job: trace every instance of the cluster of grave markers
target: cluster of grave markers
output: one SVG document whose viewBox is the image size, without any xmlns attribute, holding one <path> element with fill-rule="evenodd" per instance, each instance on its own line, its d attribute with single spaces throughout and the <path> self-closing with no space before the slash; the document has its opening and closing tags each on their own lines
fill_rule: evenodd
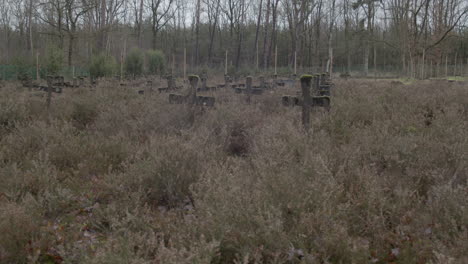
<svg viewBox="0 0 468 264">
<path fill-rule="evenodd" d="M 167 87 L 157 88 L 159 89 L 157 89 L 159 93 L 163 93 L 171 92 L 175 91 L 180 90 L 184 87 L 182 86 L 177 86 L 176 81 L 173 77 L 172 75 L 167 75 L 165 78 L 167 82 Z M 138 94 L 142 95 L 146 93 L 153 92 L 153 81 L 151 80 L 147 80 L 145 89 L 142 90 L 138 90 Z"/>
<path fill-rule="evenodd" d="M 172 104 L 182 104 L 187 103 L 188 97 L 194 95 L 195 105 L 213 107 L 216 101 L 215 97 L 207 96 L 197 96 L 196 92 L 203 92 L 216 91 L 223 88 L 230 87 L 236 94 L 247 94 L 247 103 L 251 103 L 251 95 L 261 95 L 266 91 L 278 87 L 287 86 L 285 84 L 294 85 L 295 81 L 295 76 L 291 79 L 279 79 L 275 75 L 272 82 L 267 82 L 263 76 L 259 76 L 259 86 L 252 86 L 253 78 L 248 76 L 245 83 L 233 83 L 233 79 L 229 76 L 225 75 L 225 83 L 215 86 L 207 86 L 207 78 L 205 74 L 200 78 L 192 74 L 192 80 L 196 77 L 197 81 L 190 82 L 192 87 L 189 95 L 182 95 L 173 93 L 169 94 L 169 102 Z M 311 75 L 306 75 L 301 78 L 302 92 L 295 96 L 287 95 L 282 97 L 283 106 L 304 106 L 309 109 L 316 107 L 323 107 L 328 110 L 330 107 L 330 100 L 332 83 L 329 74 L 325 74 Z M 160 92 L 165 91 L 165 92 L 177 89 L 159 88 Z M 198 87 L 198 80 L 201 80 L 201 87 Z M 309 80 L 305 84 L 302 79 Z M 310 78 L 304 78 L 310 76 Z"/>
<path fill-rule="evenodd" d="M 195 105 L 210 107 L 214 107 L 216 101 L 215 97 L 209 96 L 197 96 L 197 92 L 213 92 L 223 88 L 230 87 L 235 90 L 236 93 L 243 93 L 244 90 L 248 91 L 248 94 L 252 94 L 253 90 L 255 94 L 262 94 L 264 90 L 260 89 L 252 89 L 252 78 L 247 76 L 247 85 L 243 84 L 232 84 L 232 77 L 225 75 L 225 84 L 220 84 L 216 86 L 207 86 L 207 78 L 204 74 L 201 78 L 195 75 L 190 75 L 190 83 L 191 87 L 189 95 L 169 94 L 169 102 L 172 104 L 180 104 L 187 103 L 187 100 L 193 96 L 193 100 Z M 201 87 L 198 87 L 199 80 L 201 80 Z M 250 96 L 248 100 L 250 103 Z"/>
<path fill-rule="evenodd" d="M 62 89 L 65 87 L 76 88 L 84 85 L 84 83 L 85 77 L 81 76 L 76 78 L 73 78 L 72 82 L 66 82 L 64 76 L 54 76 L 50 75 L 46 77 L 47 85 L 48 86 L 43 86 L 39 84 L 32 82 L 34 81 L 30 78 L 27 79 L 22 82 L 23 86 L 30 89 L 34 89 L 46 92 L 48 92 L 50 87 L 51 91 L 55 93 L 62 93 Z"/>
<path fill-rule="evenodd" d="M 252 86 L 253 78 L 249 76 L 246 79 L 246 83 L 234 83 L 232 76 L 225 75 L 224 79 L 226 83 L 215 86 L 207 86 L 207 79 L 206 75 L 202 75 L 199 79 L 201 82 L 200 88 L 196 82 L 197 86 L 190 88 L 195 92 L 214 92 L 220 89 L 228 87 L 234 90 L 235 93 L 240 94 L 248 94 L 247 100 L 250 104 L 250 100 L 251 95 L 262 95 L 265 91 L 273 88 L 277 86 L 285 86 L 286 82 L 291 82 L 291 80 L 278 80 L 275 78 L 273 82 L 270 83 L 265 81 L 265 77 L 261 76 L 259 79 L 259 86 Z M 214 97 L 208 96 L 196 96 L 197 99 L 195 104 L 212 107 L 216 101 Z M 173 93 L 169 95 L 169 102 L 175 104 L 180 104 L 186 102 L 185 96 Z M 159 91 L 162 92 L 172 91 L 180 89 L 178 86 L 177 89 L 159 88 Z M 171 87 L 170 85 L 167 86 Z"/>
<path fill-rule="evenodd" d="M 296 79 L 279 79 L 274 75 L 272 82 L 267 82 L 263 76 L 259 77 L 259 86 L 253 86 L 253 78 L 248 76 L 245 83 L 233 83 L 233 79 L 229 76 L 225 74 L 225 83 L 217 85 L 216 87 L 207 85 L 207 78 L 205 74 L 201 78 L 196 75 L 190 75 L 188 79 L 190 84 L 189 94 L 185 95 L 169 93 L 169 103 L 174 104 L 189 104 L 194 110 L 193 106 L 214 107 L 216 101 L 215 97 L 209 96 L 199 96 L 196 92 L 214 92 L 219 89 L 228 87 L 234 90 L 235 94 L 247 94 L 247 103 L 251 103 L 251 95 L 262 95 L 264 91 L 284 86 L 289 83 L 294 85 Z M 301 92 L 294 96 L 290 95 L 286 95 L 282 97 L 282 102 L 284 106 L 292 107 L 295 106 L 302 106 L 302 123 L 307 131 L 310 126 L 310 110 L 315 107 L 323 107 L 328 110 L 330 106 L 331 89 L 333 85 L 328 74 L 320 74 L 316 75 L 305 75 L 301 77 Z M 47 87 L 34 84 L 31 79 L 25 80 L 22 85 L 31 89 L 34 88 L 47 92 L 47 108 L 50 108 L 51 103 L 52 93 L 62 93 L 62 87 L 79 87 L 84 85 L 84 77 L 73 78 L 72 83 L 65 81 L 63 76 L 47 76 Z M 182 89 L 182 86 L 177 86 L 175 80 L 171 74 L 166 77 L 168 87 L 158 89 L 159 92 L 172 92 Z M 152 90 L 153 81 L 147 81 L 147 89 Z M 146 90 L 139 90 L 138 94 L 144 94 Z M 194 116 L 194 111 L 191 111 L 191 115 Z M 198 86 L 201 79 L 201 87 Z M 93 85 L 93 79 L 90 84 Z"/>
<path fill-rule="evenodd" d="M 77 78 L 73 78 L 73 82 L 65 82 L 65 78 L 62 76 L 56 76 L 48 75 L 46 78 L 47 86 L 43 86 L 39 84 L 33 82 L 31 78 L 22 81 L 23 86 L 27 88 L 31 91 L 34 89 L 48 93 L 47 94 L 46 101 L 47 109 L 50 109 L 52 98 L 52 93 L 60 94 L 63 92 L 63 88 L 66 87 L 76 88 L 84 85 L 84 81 L 85 77 L 81 76 Z"/>
<path fill-rule="evenodd" d="M 300 80 L 301 82 L 301 94 L 297 96 L 283 96 L 282 101 L 284 106 L 302 106 L 302 124 L 307 132 L 310 128 L 310 115 L 311 109 L 318 107 L 322 107 L 329 110 L 330 104 L 331 88 L 333 84 L 328 74 L 321 74 L 317 75 L 303 75 Z M 206 86 L 206 78 L 202 78 L 202 86 L 200 90 L 198 87 L 199 76 L 193 75 L 189 77 L 191 88 L 190 93 L 186 95 L 169 94 L 169 102 L 172 104 L 184 104 L 213 107 L 215 103 L 215 97 L 196 96 L 197 91 L 209 90 Z M 284 86 L 286 82 L 283 81 L 279 82 L 275 77 L 272 85 L 265 82 L 262 76 L 260 80 L 260 87 L 252 87 L 252 77 L 246 77 L 246 84 L 230 84 L 232 81 L 229 76 L 225 76 L 225 84 L 217 87 L 230 87 L 234 89 L 236 93 L 243 93 L 247 94 L 247 103 L 251 103 L 251 96 L 254 94 L 262 94 L 265 89 L 277 86 Z M 194 112 L 191 110 L 190 115 L 194 118 Z M 253 92 L 255 91 L 263 91 L 261 92 Z M 190 120 L 195 120 L 192 117 Z"/>
</svg>

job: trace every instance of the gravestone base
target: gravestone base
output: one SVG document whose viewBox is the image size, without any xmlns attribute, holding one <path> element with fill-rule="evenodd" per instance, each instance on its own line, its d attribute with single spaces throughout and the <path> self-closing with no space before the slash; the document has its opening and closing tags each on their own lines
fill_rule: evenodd
<svg viewBox="0 0 468 264">
<path fill-rule="evenodd" d="M 329 108 L 330 106 L 330 97 L 326 96 L 315 96 L 310 98 L 310 105 L 312 108 L 315 107 L 320 107 Z M 289 107 L 298 106 L 302 106 L 303 104 L 303 100 L 298 97 L 286 95 L 282 97 L 282 101 L 283 105 Z"/>
</svg>

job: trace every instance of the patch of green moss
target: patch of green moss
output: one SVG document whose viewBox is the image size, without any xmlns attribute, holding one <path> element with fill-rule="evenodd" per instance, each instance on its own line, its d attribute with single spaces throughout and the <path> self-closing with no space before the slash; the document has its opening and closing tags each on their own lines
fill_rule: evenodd
<svg viewBox="0 0 468 264">
<path fill-rule="evenodd" d="M 406 128 L 406 132 L 409 133 L 416 133 L 417 132 L 417 128 L 413 126 L 409 126 Z"/>
<path fill-rule="evenodd" d="M 468 81 L 468 77 L 458 76 L 448 76 L 446 79 L 450 81 Z"/>
</svg>

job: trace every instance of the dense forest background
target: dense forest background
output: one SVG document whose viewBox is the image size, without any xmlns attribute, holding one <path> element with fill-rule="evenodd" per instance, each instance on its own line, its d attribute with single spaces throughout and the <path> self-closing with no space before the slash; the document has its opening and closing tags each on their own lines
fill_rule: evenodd
<svg viewBox="0 0 468 264">
<path fill-rule="evenodd" d="M 285 71 L 293 69 L 295 64 L 302 70 L 358 73 L 364 75 L 389 73 L 418 78 L 425 78 L 443 75 L 463 75 L 468 73 L 468 4 L 465 0 L 231 0 L 0 0 L 0 65 L 26 65 L 46 68 L 71 69 L 88 71 L 97 57 L 111 58 L 113 65 L 112 74 L 119 74 L 128 55 L 138 49 L 145 55 L 150 50 L 163 52 L 167 70 L 181 71 L 185 56 L 189 71 L 203 69 L 224 69 L 226 56 L 230 71 L 267 71 L 276 64 Z"/>
</svg>

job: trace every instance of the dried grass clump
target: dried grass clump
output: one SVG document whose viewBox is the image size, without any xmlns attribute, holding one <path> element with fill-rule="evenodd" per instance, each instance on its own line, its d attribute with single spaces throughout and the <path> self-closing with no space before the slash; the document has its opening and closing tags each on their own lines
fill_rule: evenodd
<svg viewBox="0 0 468 264">
<path fill-rule="evenodd" d="M 97 105 L 88 103 L 88 102 L 78 102 L 74 104 L 73 113 L 72 111 L 71 117 L 73 121 L 75 126 L 80 129 L 83 129 L 93 124 L 96 119 L 98 115 L 98 112 Z"/>
<path fill-rule="evenodd" d="M 133 192 L 140 191 L 144 193 L 146 202 L 155 207 L 160 206 L 166 206 L 170 208 L 193 204 L 193 200 L 190 188 L 191 185 L 197 181 L 201 173 L 201 168 L 204 162 L 198 154 L 196 148 L 173 137 L 151 137 L 148 147 L 143 150 L 144 152 L 142 159 L 130 165 L 123 177 L 128 191 Z"/>
<path fill-rule="evenodd" d="M 28 259 L 37 252 L 32 252 L 34 244 L 40 233 L 40 215 L 36 214 L 25 206 L 21 204 L 12 202 L 5 202 L 0 200 L 0 232 L 1 236 L 0 243 L 0 263 L 27 263 Z"/>
<path fill-rule="evenodd" d="M 104 80 L 93 90 L 81 88 L 54 95 L 50 112 L 45 109 L 45 99 L 31 94 L 26 90 L 5 89 L 0 92 L 0 120 L 6 120 L 0 128 L 0 263 L 313 263 L 467 263 L 468 172 L 467 87 L 454 83 L 414 82 L 410 84 L 393 84 L 389 81 L 359 80 L 338 80 L 333 92 L 333 106 L 329 112 L 314 109 L 311 115 L 311 129 L 307 135 L 301 127 L 301 108 L 285 108 L 279 104 L 282 94 L 294 94 L 300 86 L 280 88 L 253 98 L 251 105 L 245 103 L 245 98 L 226 89 L 216 92 L 217 103 L 214 109 L 195 109 L 195 123 L 187 126 L 188 106 L 167 104 L 167 94 L 151 93 L 137 95 L 145 81 L 134 81 L 130 87 L 115 86 L 113 82 Z"/>
<path fill-rule="evenodd" d="M 24 103 L 21 98 L 17 98 L 13 95 L 6 95 L 0 102 L 0 136 L 3 136 L 9 133 L 20 123 L 24 122 L 27 117 L 26 112 L 26 107 Z"/>
</svg>

